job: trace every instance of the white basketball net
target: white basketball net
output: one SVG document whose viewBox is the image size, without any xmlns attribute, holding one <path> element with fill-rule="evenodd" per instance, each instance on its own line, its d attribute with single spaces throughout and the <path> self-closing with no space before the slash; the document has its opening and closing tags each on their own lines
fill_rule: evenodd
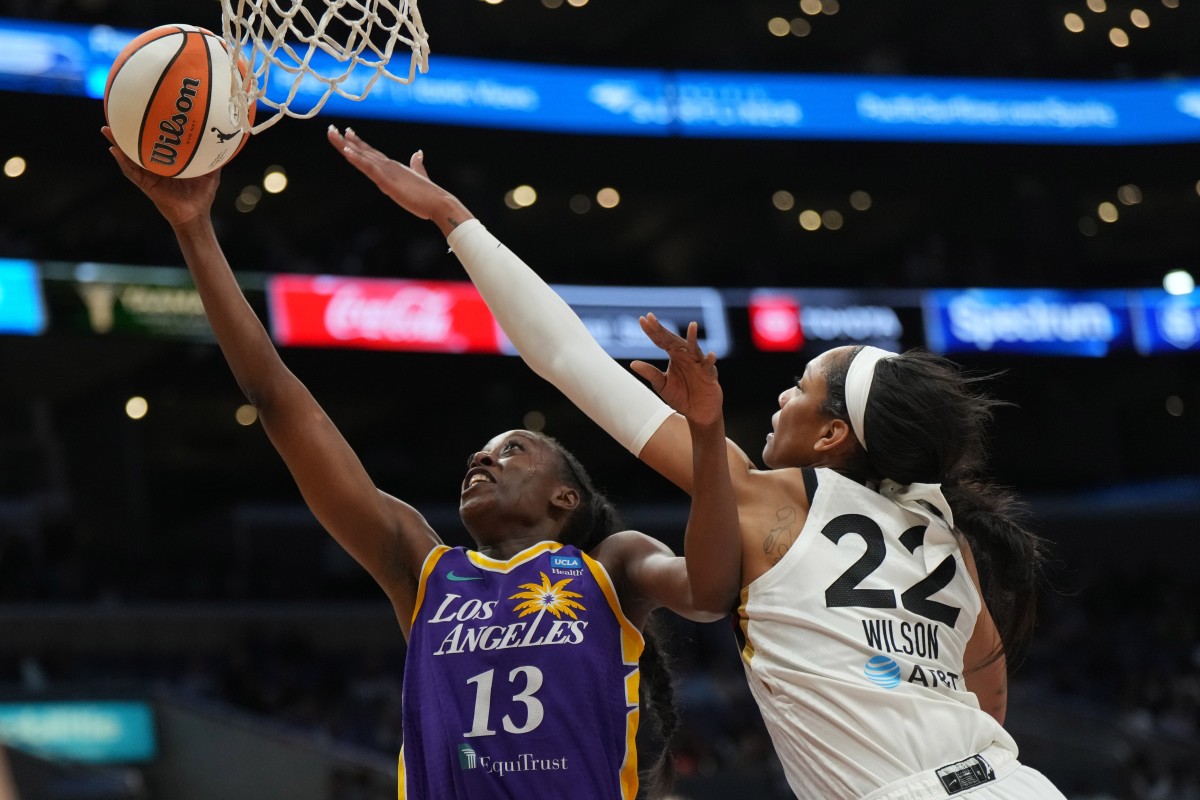
<svg viewBox="0 0 1200 800">
<path fill-rule="evenodd" d="M 306 0 L 316 12 L 308 10 L 305 0 L 222 0 L 223 37 L 233 50 L 235 64 L 240 56 L 248 66 L 248 79 L 243 82 L 233 73 L 233 98 L 242 128 L 249 135 L 271 126 L 285 115 L 300 118 L 314 117 L 334 93 L 355 102 L 365 98 L 381 75 L 397 83 L 411 83 L 418 68 L 425 74 L 428 66 L 428 38 L 421 21 L 416 0 Z M 251 126 L 248 111 L 258 101 L 279 112 Z M 393 71 L 400 56 L 406 56 L 403 72 Z M 290 107 L 300 96 L 305 110 L 300 112 Z"/>
</svg>

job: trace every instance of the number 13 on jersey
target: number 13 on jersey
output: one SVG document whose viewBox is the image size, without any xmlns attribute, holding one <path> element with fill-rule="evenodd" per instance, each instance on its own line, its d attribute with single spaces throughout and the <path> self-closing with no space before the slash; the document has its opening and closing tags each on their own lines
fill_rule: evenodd
<svg viewBox="0 0 1200 800">
<path fill-rule="evenodd" d="M 514 692 L 511 696 L 512 701 L 524 705 L 526 712 L 524 721 L 520 724 L 509 714 L 505 714 L 500 721 L 504 731 L 511 734 L 524 734 L 535 730 L 544 720 L 544 709 L 542 704 L 535 696 L 543 684 L 543 673 L 535 666 L 522 666 L 512 669 L 507 677 L 507 682 L 502 689 L 502 693 Z M 471 729 L 463 734 L 465 738 L 497 735 L 497 731 L 492 728 L 492 706 L 495 670 L 489 670 L 467 679 L 467 685 L 475 685 L 475 701 Z"/>
</svg>

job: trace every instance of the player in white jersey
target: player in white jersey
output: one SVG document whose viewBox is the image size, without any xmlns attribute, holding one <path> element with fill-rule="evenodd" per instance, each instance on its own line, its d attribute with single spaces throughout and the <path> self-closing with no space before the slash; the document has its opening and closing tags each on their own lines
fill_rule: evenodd
<svg viewBox="0 0 1200 800">
<path fill-rule="evenodd" d="M 981 591 L 971 545 L 955 530 L 954 510 L 937 484 L 861 479 L 873 469 L 859 457 L 868 453 L 866 430 L 887 443 L 887 413 L 899 410 L 884 398 L 871 403 L 878 365 L 903 358 L 876 348 L 838 348 L 814 360 L 794 387 L 782 394 L 764 460 L 800 458 L 807 447 L 828 450 L 831 441 L 802 435 L 807 423 L 832 420 L 843 406 L 852 456 L 846 476 L 834 469 L 804 466 L 799 470 L 808 509 L 786 528 L 796 532 L 778 562 L 744 586 L 739 610 L 746 675 L 791 785 L 800 797 L 897 799 L 938 798 L 971 794 L 977 798 L 1062 798 L 1062 794 L 1040 773 L 1017 762 L 1017 745 L 1002 726 L 1004 704 L 998 700 L 984 714 L 973 690 L 1003 690 L 1004 649 Z M 642 363 L 635 367 L 689 420 L 696 472 L 730 476 L 727 459 L 719 459 L 713 409 L 721 400 L 713 356 L 700 353 L 692 326 L 685 341 L 649 319 L 642 324 L 670 357 L 667 373 Z M 950 363 L 925 355 L 908 355 L 924 364 L 926 383 L 943 385 L 946 403 L 929 414 L 958 413 L 944 428 L 971 431 L 982 419 L 991 401 L 965 391 Z M 688 534 L 696 542 L 721 535 L 734 485 L 730 479 L 727 492 L 694 492 Z M 955 464 L 976 463 L 974 445 L 958 453 L 947 436 Z"/>
<path fill-rule="evenodd" d="M 1002 727 L 1007 703 L 1006 658 L 1029 637 L 1039 576 L 1040 543 L 1013 515 L 1015 500 L 982 477 L 984 427 L 993 405 L 948 361 L 923 352 L 887 353 L 871 348 L 839 347 L 812 360 L 795 384 L 781 393 L 759 469 L 724 434 L 713 356 L 700 354 L 693 328 L 685 341 L 647 315 L 642 328 L 671 358 L 666 373 L 640 361 L 632 365 L 662 399 L 608 357 L 565 303 L 515 255 L 494 238 L 457 199 L 427 179 L 421 152 L 405 168 L 354 136 L 330 130 L 330 142 L 400 206 L 438 225 L 524 360 L 639 458 L 694 496 L 685 548 L 694 591 L 740 613 L 747 675 L 793 790 L 804 800 L 959 797 L 1036 800 L 1064 797 L 1042 775 L 1018 762 L 1016 745 Z"/>
</svg>

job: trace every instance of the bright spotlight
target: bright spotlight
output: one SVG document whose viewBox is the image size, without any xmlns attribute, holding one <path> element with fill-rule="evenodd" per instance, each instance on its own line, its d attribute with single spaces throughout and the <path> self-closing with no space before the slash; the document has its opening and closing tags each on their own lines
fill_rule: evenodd
<svg viewBox="0 0 1200 800">
<path fill-rule="evenodd" d="M 1179 296 L 1191 294 L 1195 288 L 1194 278 L 1188 271 L 1180 269 L 1171 271 L 1166 274 L 1163 279 L 1163 287 L 1169 294 Z"/>
<path fill-rule="evenodd" d="M 242 404 L 235 410 L 235 419 L 238 424 L 242 426 L 249 426 L 254 424 L 258 418 L 257 410 L 252 404 Z"/>
<path fill-rule="evenodd" d="M 288 184 L 288 179 L 282 166 L 271 166 L 265 171 L 263 181 L 263 187 L 266 192 L 273 194 L 278 194 L 285 190 Z"/>
<path fill-rule="evenodd" d="M 126 401 L 125 408 L 125 413 L 130 419 L 139 420 L 145 417 L 148 412 L 148 403 L 145 398 L 138 396 L 133 396 Z"/>
<path fill-rule="evenodd" d="M 13 156 L 4 163 L 3 171 L 5 176 L 11 178 L 17 178 L 24 174 L 27 166 L 26 160 L 20 156 Z"/>
</svg>

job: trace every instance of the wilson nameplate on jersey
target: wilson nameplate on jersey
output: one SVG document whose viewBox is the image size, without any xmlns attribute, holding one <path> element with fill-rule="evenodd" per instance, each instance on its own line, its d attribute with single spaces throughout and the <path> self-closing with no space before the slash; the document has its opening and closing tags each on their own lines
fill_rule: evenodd
<svg viewBox="0 0 1200 800">
<path fill-rule="evenodd" d="M 984 758 L 979 755 L 973 755 L 961 761 L 938 768 L 935 773 L 949 795 L 953 795 L 992 781 L 996 779 L 994 771 Z"/>
</svg>

